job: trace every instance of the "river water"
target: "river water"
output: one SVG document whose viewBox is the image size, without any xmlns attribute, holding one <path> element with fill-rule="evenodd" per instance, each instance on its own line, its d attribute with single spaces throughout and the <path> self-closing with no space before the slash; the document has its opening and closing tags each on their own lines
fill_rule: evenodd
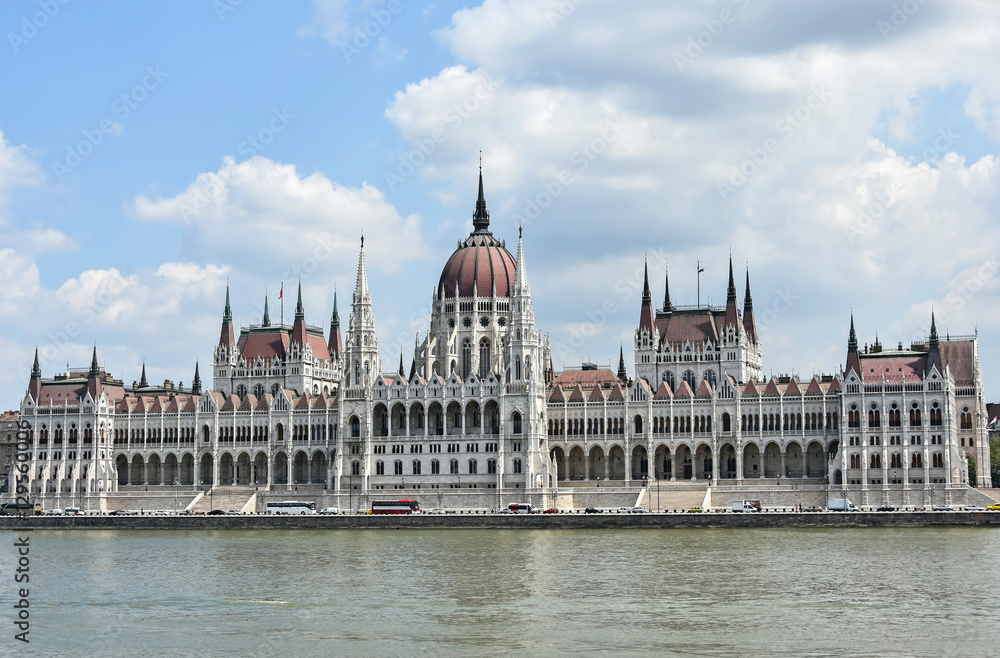
<svg viewBox="0 0 1000 658">
<path fill-rule="evenodd" d="M 12 605 L 16 600 L 14 534 L 3 532 L 1 601 L 4 610 L 0 654 L 28 648 L 28 655 L 83 656 L 268 656 L 555 655 L 560 654 L 718 656 L 1000 656 L 1000 529 L 931 528 L 927 529 L 486 530 L 39 531 L 30 533 L 30 645 L 14 641 Z"/>
</svg>

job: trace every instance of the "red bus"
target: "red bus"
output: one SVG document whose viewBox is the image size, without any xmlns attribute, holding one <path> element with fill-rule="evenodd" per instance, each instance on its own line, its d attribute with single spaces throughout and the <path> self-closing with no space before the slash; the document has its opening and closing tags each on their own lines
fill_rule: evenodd
<svg viewBox="0 0 1000 658">
<path fill-rule="evenodd" d="M 420 507 L 418 501 L 410 499 L 400 499 L 402 500 L 380 501 L 373 501 L 371 505 L 371 514 L 411 514 L 420 512 Z"/>
</svg>

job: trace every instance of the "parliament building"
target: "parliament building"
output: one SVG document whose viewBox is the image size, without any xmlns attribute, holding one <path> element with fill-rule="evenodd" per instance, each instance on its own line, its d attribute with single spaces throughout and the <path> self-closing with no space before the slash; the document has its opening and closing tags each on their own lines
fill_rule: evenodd
<svg viewBox="0 0 1000 658">
<path fill-rule="evenodd" d="M 536 326 L 524 242 L 519 234 L 515 255 L 491 232 L 481 173 L 472 230 L 446 262 L 435 290 L 427 332 L 416 340 L 410 367 L 384 368 L 362 239 L 349 319 L 342 328 L 335 294 L 329 328 L 307 324 L 300 285 L 293 324 L 271 323 L 266 300 L 261 322 L 236 329 L 228 292 L 207 388 L 196 363 L 191 387 L 149 384 L 144 373 L 129 387 L 99 366 L 96 346 L 90 366 L 43 378 L 37 354 L 19 414 L 30 426 L 30 490 L 47 507 L 79 506 L 98 511 L 123 507 L 219 507 L 214 498 L 247 511 L 260 510 L 264 499 L 301 499 L 358 510 L 376 498 L 418 498 L 424 507 L 497 508 L 513 501 L 564 507 L 621 503 L 662 510 L 691 502 L 728 506 L 730 498 L 758 498 L 771 505 L 826 504 L 828 498 L 849 498 L 859 505 L 961 505 L 975 498 L 970 486 L 990 487 L 986 409 L 976 336 L 939 336 L 932 313 L 927 341 L 892 347 L 858 344 L 852 316 L 843 369 L 831 375 L 764 377 L 762 338 L 756 327 L 748 271 L 741 311 L 730 258 L 726 306 L 675 306 L 665 276 L 663 306 L 654 306 L 647 270 L 634 337 L 632 378 L 620 353 L 617 371 L 591 365 L 555 372 L 548 337 Z"/>
</svg>

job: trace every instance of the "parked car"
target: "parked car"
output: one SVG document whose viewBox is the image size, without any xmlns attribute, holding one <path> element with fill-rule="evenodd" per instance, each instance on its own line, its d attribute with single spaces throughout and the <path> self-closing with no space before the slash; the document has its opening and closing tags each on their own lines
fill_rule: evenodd
<svg viewBox="0 0 1000 658">
<path fill-rule="evenodd" d="M 556 514 L 561 512 L 558 508 L 551 507 L 544 510 L 543 511 L 544 514 Z"/>
<path fill-rule="evenodd" d="M 619 507 L 616 512 L 617 513 L 622 514 L 626 514 L 630 512 L 630 508 L 626 507 Z"/>
<path fill-rule="evenodd" d="M 946 505 L 938 505 L 940 506 L 936 506 L 932 507 L 933 511 L 954 511 L 953 507 Z"/>
<path fill-rule="evenodd" d="M 701 513 L 705 510 L 700 506 L 696 506 L 688 509 L 688 513 Z"/>
<path fill-rule="evenodd" d="M 601 512 L 601 510 L 593 507 L 588 507 L 585 509 L 585 513 L 590 514 L 602 513 Z"/>
<path fill-rule="evenodd" d="M 882 512 L 890 512 L 897 511 L 895 507 L 891 505 L 882 505 L 877 508 L 877 511 Z"/>
<path fill-rule="evenodd" d="M 335 515 L 340 514 L 339 507 L 328 507 L 323 509 L 319 512 L 320 514 Z"/>
<path fill-rule="evenodd" d="M 433 514 L 437 515 L 446 513 L 442 508 L 432 508 L 425 513 L 429 514 Z M 506 513 L 506 510 L 500 510 L 495 513 Z"/>
<path fill-rule="evenodd" d="M 985 511 L 985 508 L 981 506 L 973 505 L 967 505 L 963 507 L 964 512 L 965 511 Z"/>
<path fill-rule="evenodd" d="M 53 508 L 48 511 L 49 516 L 50 515 L 63 515 L 63 513 L 62 509 L 57 508 Z"/>
<path fill-rule="evenodd" d="M 168 512 L 164 510 L 158 510 L 154 512 L 154 515 L 159 516 L 163 516 L 168 515 Z"/>
<path fill-rule="evenodd" d="M 226 512 L 227 515 L 238 515 L 242 513 L 239 510 L 231 509 Z"/>
<path fill-rule="evenodd" d="M 223 515 L 227 513 L 223 510 L 219 509 L 213 509 L 206 513 L 209 515 Z"/>
<path fill-rule="evenodd" d="M 80 508 L 74 507 L 67 507 L 64 511 L 64 515 L 68 515 L 73 516 L 78 515 L 82 515 L 85 513 Z"/>
<path fill-rule="evenodd" d="M 194 514 L 193 510 L 189 509 L 184 509 L 177 513 L 180 515 L 192 515 Z"/>
<path fill-rule="evenodd" d="M 986 507 L 986 510 L 991 511 L 1000 511 L 1000 503 L 995 503 Z"/>
<path fill-rule="evenodd" d="M 643 507 L 634 507 L 631 509 L 631 513 L 636 514 L 647 513 L 647 510 Z"/>
<path fill-rule="evenodd" d="M 815 505 L 811 506 L 808 506 L 801 509 L 801 511 L 806 512 L 823 512 L 824 508 L 820 506 Z"/>
</svg>

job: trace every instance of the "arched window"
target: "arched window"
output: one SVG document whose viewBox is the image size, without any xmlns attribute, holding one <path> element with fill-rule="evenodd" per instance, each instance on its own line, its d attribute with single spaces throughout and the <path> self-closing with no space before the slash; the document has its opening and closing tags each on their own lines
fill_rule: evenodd
<svg viewBox="0 0 1000 658">
<path fill-rule="evenodd" d="M 421 462 L 418 460 L 413 460 L 411 466 L 411 471 L 412 475 L 421 475 Z"/>
<path fill-rule="evenodd" d="M 360 475 L 360 463 L 357 461 L 353 461 L 351 465 L 351 473 L 354 477 Z"/>
<path fill-rule="evenodd" d="M 477 474 L 478 464 L 476 459 L 470 459 L 468 463 L 468 474 Z"/>
<path fill-rule="evenodd" d="M 869 410 L 868 415 L 868 428 L 876 428 L 880 427 L 880 412 L 876 405 L 872 404 Z"/>
<path fill-rule="evenodd" d="M 513 472 L 516 474 L 520 474 L 522 471 L 522 463 L 521 459 L 513 459 Z"/>
<path fill-rule="evenodd" d="M 686 370 L 683 375 L 683 381 L 687 382 L 693 391 L 696 387 L 696 380 L 695 373 L 690 370 Z"/>
<path fill-rule="evenodd" d="M 431 475 L 440 475 L 440 462 L 436 459 L 431 461 Z"/>
<path fill-rule="evenodd" d="M 246 397 L 247 389 L 245 385 L 241 384 L 237 385 L 236 394 L 241 400 Z"/>
<path fill-rule="evenodd" d="M 514 434 L 522 434 L 522 418 L 520 412 L 515 412 L 512 416 L 512 423 L 513 427 L 512 432 Z"/>
<path fill-rule="evenodd" d="M 384 461 L 377 461 L 375 465 L 375 475 L 385 475 Z"/>
<path fill-rule="evenodd" d="M 932 467 L 937 468 L 943 468 L 944 464 L 943 453 L 937 452 L 932 454 Z"/>
<path fill-rule="evenodd" d="M 254 388 L 254 393 L 255 397 L 259 399 L 263 397 L 265 389 L 263 385 L 258 383 Z"/>
<path fill-rule="evenodd" d="M 472 353 L 471 348 L 471 341 L 468 339 L 464 339 L 462 344 L 461 361 L 461 369 L 460 373 L 463 379 L 468 379 L 471 372 L 471 357 Z"/>
<path fill-rule="evenodd" d="M 902 468 L 902 459 L 900 453 L 892 453 L 890 460 L 890 468 Z"/>
<path fill-rule="evenodd" d="M 911 468 L 923 468 L 922 457 L 922 453 L 916 452 L 911 454 Z"/>
<path fill-rule="evenodd" d="M 881 453 L 875 453 L 870 455 L 870 468 L 874 469 L 878 469 L 882 467 Z"/>
<path fill-rule="evenodd" d="M 921 411 L 917 403 L 913 403 L 909 412 L 909 425 L 915 427 L 921 425 Z"/>
<path fill-rule="evenodd" d="M 896 403 L 892 403 L 889 410 L 889 427 L 901 427 L 901 413 Z"/>
<path fill-rule="evenodd" d="M 731 415 L 727 412 L 722 414 L 722 432 L 731 432 Z"/>
<path fill-rule="evenodd" d="M 939 406 L 938 402 L 934 402 L 931 409 L 929 413 L 931 426 L 942 426 L 942 411 Z"/>
<path fill-rule="evenodd" d="M 479 345 L 479 375 L 480 379 L 485 379 L 491 370 L 491 360 L 490 341 L 486 338 L 481 338 Z"/>
<path fill-rule="evenodd" d="M 856 405 L 852 404 L 849 410 L 849 428 L 860 428 L 861 419 L 859 410 Z"/>
<path fill-rule="evenodd" d="M 710 369 L 705 371 L 703 375 L 704 381 L 708 382 L 710 386 L 714 389 L 716 386 L 716 382 L 717 380 L 715 371 Z"/>
<path fill-rule="evenodd" d="M 394 475 L 403 475 L 403 466 L 401 460 L 395 460 L 394 463 Z"/>
<path fill-rule="evenodd" d="M 857 454 L 850 454 L 850 468 L 857 469 L 861 468 L 861 455 Z"/>
<path fill-rule="evenodd" d="M 521 380 L 522 376 L 522 368 L 520 356 L 515 356 L 514 362 L 515 366 L 515 371 L 514 376 L 515 380 Z"/>
<path fill-rule="evenodd" d="M 352 416 L 350 420 L 351 434 L 351 438 L 360 438 L 360 419 L 356 416 Z"/>
<path fill-rule="evenodd" d="M 274 383 L 271 387 L 271 392 L 272 396 L 277 396 L 279 391 L 280 391 L 280 386 L 278 383 Z"/>
<path fill-rule="evenodd" d="M 662 376 L 663 381 L 667 383 L 672 392 L 676 390 L 675 379 L 674 374 L 670 371 L 665 371 Z"/>
<path fill-rule="evenodd" d="M 639 415 L 634 416 L 634 433 L 640 436 L 643 432 L 643 418 Z"/>
<path fill-rule="evenodd" d="M 449 463 L 449 470 L 450 474 L 458 474 L 458 459 L 452 459 Z"/>
</svg>

